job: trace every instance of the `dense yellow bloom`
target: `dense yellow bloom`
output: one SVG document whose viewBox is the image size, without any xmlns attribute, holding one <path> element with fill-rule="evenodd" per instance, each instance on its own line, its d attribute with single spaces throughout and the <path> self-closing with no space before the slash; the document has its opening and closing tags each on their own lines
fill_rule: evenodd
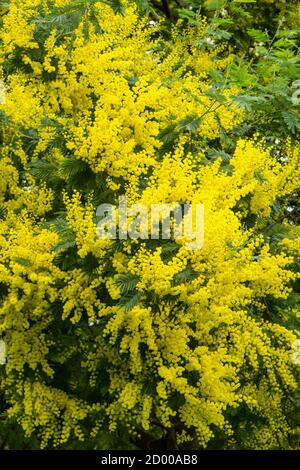
<svg viewBox="0 0 300 470">
<path fill-rule="evenodd" d="M 6 98 L 0 107 L 5 119 L 0 158 L 0 333 L 3 337 L 7 359 L 0 388 L 6 391 L 9 416 L 19 421 L 27 436 L 38 431 L 42 446 L 66 444 L 72 437 L 81 440 L 96 436 L 103 425 L 114 431 L 120 423 L 134 434 L 136 429 L 153 430 L 154 421 L 166 428 L 175 427 L 178 443 L 195 439 L 204 448 L 218 431 L 234 444 L 235 432 L 231 416 L 244 409 L 258 420 L 239 421 L 240 432 L 246 427 L 253 441 L 245 437 L 244 446 L 270 449 L 292 432 L 286 416 L 286 394 L 296 391 L 299 353 L 297 332 L 282 325 L 280 316 L 271 319 L 268 302 L 286 302 L 299 275 L 290 267 L 300 252 L 299 229 L 286 222 L 286 236 L 271 244 L 267 222 L 278 198 L 292 195 L 299 186 L 299 146 L 285 142 L 287 163 L 278 162 L 266 144 L 254 139 L 237 138 L 226 167 L 219 150 L 210 162 L 206 144 L 243 122 L 244 113 L 231 98 L 240 91 L 235 86 L 222 90 L 224 98 L 220 104 L 210 94 L 209 71 L 225 69 L 232 56 L 219 57 L 218 48 L 209 52 L 196 46 L 195 39 L 203 38 L 204 22 L 188 31 L 183 41 L 176 27 L 164 51 L 130 4 L 124 17 L 97 1 L 92 10 L 97 24 L 82 18 L 72 35 L 53 27 L 43 43 L 44 53 L 36 41 L 34 19 L 41 9 L 46 16 L 48 1 L 12 1 L 1 28 L 1 67 L 20 52 L 23 66 L 5 77 Z M 204 246 L 198 250 L 189 250 L 181 239 L 155 242 L 150 240 L 102 240 L 97 237 L 95 211 L 100 202 L 115 202 L 122 193 L 130 202 L 144 204 L 203 204 L 205 209 Z M 57 9 L 72 5 L 68 0 L 54 0 Z M 289 305 L 284 314 L 297 315 Z"/>
</svg>

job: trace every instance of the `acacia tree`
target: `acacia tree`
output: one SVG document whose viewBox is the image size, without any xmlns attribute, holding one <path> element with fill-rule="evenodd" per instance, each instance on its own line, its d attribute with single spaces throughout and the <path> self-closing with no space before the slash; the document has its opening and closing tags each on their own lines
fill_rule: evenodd
<svg viewBox="0 0 300 470">
<path fill-rule="evenodd" d="M 210 19 L 196 14 L 173 25 L 141 15 L 133 3 L 105 5 L 100 1 L 39 0 L 12 0 L 3 10 L 1 29 L 1 71 L 6 92 L 0 108 L 1 129 L 0 242 L 0 328 L 3 348 L 0 370 L 2 401 L 0 436 L 8 446 L 83 448 L 127 447 L 152 448 L 297 448 L 299 392 L 298 285 L 299 230 L 295 213 L 299 183 L 299 114 L 291 99 L 299 68 L 296 39 L 275 45 L 268 33 L 254 28 L 248 33 L 249 44 L 263 34 L 267 53 L 258 48 L 251 68 L 241 57 L 243 48 L 233 51 L 231 34 L 216 14 Z M 96 210 L 100 203 L 116 203 L 123 194 L 131 204 L 205 204 L 205 243 L 201 250 L 189 250 L 181 240 L 101 240 L 96 235 Z"/>
</svg>

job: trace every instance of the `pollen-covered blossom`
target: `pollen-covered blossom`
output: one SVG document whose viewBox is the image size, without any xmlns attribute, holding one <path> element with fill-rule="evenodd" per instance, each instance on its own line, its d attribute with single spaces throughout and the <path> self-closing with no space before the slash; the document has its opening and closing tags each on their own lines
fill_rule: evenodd
<svg viewBox="0 0 300 470">
<path fill-rule="evenodd" d="M 5 391 L 7 415 L 21 425 L 27 437 L 34 434 L 42 447 L 68 445 L 71 441 L 87 441 L 92 448 L 106 432 L 114 433 L 120 426 L 132 438 L 146 431 L 152 436 L 173 430 L 177 444 L 189 442 L 202 449 L 219 440 L 234 448 L 281 448 L 293 432 L 289 417 L 294 411 L 286 395 L 296 392 L 300 342 L 293 326 L 299 315 L 293 290 L 300 277 L 294 264 L 300 252 L 300 228 L 284 219 L 284 204 L 299 188 L 299 142 L 281 141 L 281 160 L 266 141 L 238 133 L 247 113 L 236 105 L 233 97 L 241 92 L 236 84 L 213 90 L 212 72 L 225 73 L 232 60 L 231 52 L 222 46 L 200 48 L 200 42 L 207 37 L 204 18 L 181 34 L 181 19 L 166 39 L 157 34 L 157 22 L 148 29 L 146 20 L 141 19 L 130 1 L 123 16 L 101 2 L 72 2 L 68 0 L 12 0 L 0 30 L 0 76 L 5 77 L 6 99 L 0 102 L 1 133 L 0 170 L 0 338 L 0 392 Z M 114 205 L 123 196 L 150 209 L 153 204 L 204 204 L 204 247 L 193 251 L 171 233 L 169 240 L 131 239 L 101 240 L 97 235 L 96 209 L 103 203 Z M 71 14 L 78 3 L 89 6 L 78 16 Z M 51 8 L 62 15 L 58 21 Z"/>
</svg>

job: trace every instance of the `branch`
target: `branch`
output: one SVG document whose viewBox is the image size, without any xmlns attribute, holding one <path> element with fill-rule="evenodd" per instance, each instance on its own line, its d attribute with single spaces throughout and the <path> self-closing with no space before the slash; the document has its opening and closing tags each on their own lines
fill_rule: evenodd
<svg viewBox="0 0 300 470">
<path fill-rule="evenodd" d="M 171 13 L 168 2 L 168 0 L 162 0 L 162 2 L 163 10 L 165 14 L 168 19 L 171 19 L 172 16 Z"/>
</svg>

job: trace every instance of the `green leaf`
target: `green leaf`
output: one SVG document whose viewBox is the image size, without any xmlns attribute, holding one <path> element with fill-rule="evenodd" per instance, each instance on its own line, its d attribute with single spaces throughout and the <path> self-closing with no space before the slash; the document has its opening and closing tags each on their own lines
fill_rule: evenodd
<svg viewBox="0 0 300 470">
<path fill-rule="evenodd" d="M 89 167 L 86 163 L 79 159 L 73 156 L 69 157 L 66 157 L 61 164 L 60 169 L 63 175 L 68 178 L 71 178 L 81 173 L 85 173 L 88 171 Z"/>
<path fill-rule="evenodd" d="M 231 155 L 224 151 L 213 148 L 209 148 L 208 152 L 208 156 L 211 161 L 215 161 L 217 158 L 221 158 L 223 162 L 228 163 L 229 163 L 230 159 L 231 159 Z"/>
<path fill-rule="evenodd" d="M 57 169 L 55 165 L 47 161 L 38 159 L 33 161 L 27 166 L 30 168 L 30 172 L 33 176 L 39 180 L 46 181 L 50 181 L 54 179 L 52 178 L 57 178 Z"/>
<path fill-rule="evenodd" d="M 65 251 L 76 246 L 76 241 L 73 235 L 73 240 L 70 234 L 70 239 L 69 241 L 65 240 L 63 240 L 57 243 L 55 247 L 55 250 L 56 252 Z"/>
<path fill-rule="evenodd" d="M 188 116 L 179 122 L 178 127 L 179 131 L 181 131 L 181 132 L 186 130 L 190 132 L 195 132 L 198 128 L 201 122 L 201 118 L 199 116 L 195 115 L 191 115 L 189 116 Z"/>
<path fill-rule="evenodd" d="M 226 4 L 226 0 L 206 0 L 206 7 L 209 11 L 221 9 Z"/>
<path fill-rule="evenodd" d="M 102 3 L 109 5 L 113 10 L 115 13 L 124 14 L 125 8 L 123 4 L 120 0 L 102 0 Z"/>
<path fill-rule="evenodd" d="M 160 131 L 159 135 L 158 136 L 159 140 L 160 140 L 165 143 L 170 143 L 174 141 L 177 137 L 176 126 L 174 123 L 166 128 Z"/>
<path fill-rule="evenodd" d="M 136 295 L 126 295 L 121 298 L 119 302 L 119 305 L 123 307 L 123 309 L 127 312 L 133 309 L 139 302 L 141 298 L 141 294 L 139 293 L 134 294 Z"/>
<path fill-rule="evenodd" d="M 253 83 L 253 79 L 254 79 L 253 75 L 248 71 L 248 65 L 241 62 L 238 64 L 233 63 L 229 68 L 229 74 L 230 78 L 233 82 L 238 84 L 243 87 L 247 87 Z"/>
<path fill-rule="evenodd" d="M 255 169 L 254 175 L 255 179 L 260 183 L 262 184 L 266 182 L 267 182 L 267 181 L 263 174 L 263 170 L 261 168 L 256 170 Z"/>
<path fill-rule="evenodd" d="M 0 111 L 0 124 L 2 125 L 6 125 L 8 123 L 9 119 L 9 117 L 2 111 Z"/>
<path fill-rule="evenodd" d="M 141 13 L 148 13 L 152 10 L 152 6 L 150 1 L 148 0 L 136 0 L 136 2 L 138 9 Z"/>
<path fill-rule="evenodd" d="M 270 40 L 268 33 L 260 30 L 254 29 L 248 29 L 247 31 L 250 37 L 252 37 L 255 41 L 260 42 L 266 42 Z"/>
<path fill-rule="evenodd" d="M 179 245 L 175 242 L 167 242 L 162 245 L 162 258 L 166 259 L 170 259 L 171 258 L 177 253 L 179 249 Z"/>
<path fill-rule="evenodd" d="M 14 261 L 23 266 L 24 266 L 28 267 L 32 265 L 32 262 L 26 259 L 22 258 L 15 258 Z"/>
<path fill-rule="evenodd" d="M 256 96 L 246 95 L 238 95 L 236 96 L 232 96 L 231 99 L 239 108 L 246 108 L 248 112 L 249 111 L 252 111 L 252 105 L 256 103 L 262 103 L 266 102 L 266 98 L 261 96 L 260 97 Z"/>
<path fill-rule="evenodd" d="M 122 274 L 118 276 L 118 278 L 115 283 L 116 283 L 120 290 L 122 294 L 127 294 L 135 289 L 137 284 L 139 280 L 136 276 L 130 273 L 126 273 L 128 274 Z"/>
<path fill-rule="evenodd" d="M 57 217 L 44 223 L 43 226 L 49 230 L 53 230 L 59 234 L 59 240 L 54 249 L 56 252 L 65 251 L 76 246 L 76 241 L 74 233 L 69 227 L 67 222 L 64 217 L 61 215 Z"/>
<path fill-rule="evenodd" d="M 0 220 L 4 220 L 5 216 L 6 216 L 7 210 L 5 206 L 0 206 Z"/>
<path fill-rule="evenodd" d="M 293 133 L 300 129 L 300 120 L 299 115 L 298 115 L 294 112 L 290 111 L 292 112 L 283 111 L 285 112 L 282 112 L 282 116 L 289 130 Z"/>
<path fill-rule="evenodd" d="M 218 91 L 214 89 L 211 89 L 203 93 L 205 94 L 203 95 L 207 96 L 213 100 L 217 101 L 217 102 L 225 104 L 227 101 L 227 100 L 224 95 L 223 95 Z"/>
<path fill-rule="evenodd" d="M 187 20 L 189 24 L 196 25 L 200 24 L 199 23 L 199 21 L 197 15 L 194 11 L 185 9 L 179 9 L 178 8 L 177 13 L 179 17 Z"/>
<path fill-rule="evenodd" d="M 191 267 L 187 267 L 182 271 L 174 276 L 173 280 L 175 285 L 180 283 L 183 282 L 191 281 L 197 278 L 197 274 Z"/>
</svg>

